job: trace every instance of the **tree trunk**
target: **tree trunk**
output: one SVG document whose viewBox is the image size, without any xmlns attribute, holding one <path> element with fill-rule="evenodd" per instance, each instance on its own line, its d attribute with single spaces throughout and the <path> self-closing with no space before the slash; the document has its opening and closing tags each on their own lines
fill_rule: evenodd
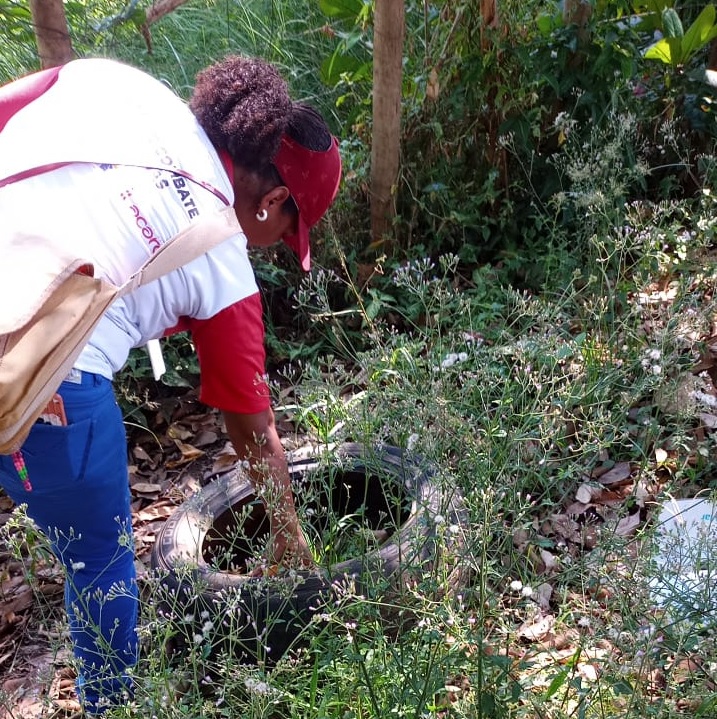
<svg viewBox="0 0 717 719">
<path fill-rule="evenodd" d="M 29 4 L 34 26 L 39 58 L 43 69 L 64 64 L 72 60 L 74 55 L 65 14 L 63 0 L 30 0 Z"/>
<path fill-rule="evenodd" d="M 483 113 L 485 123 L 479 127 L 484 134 L 486 145 L 486 160 L 499 174 L 499 187 L 506 191 L 509 186 L 507 154 L 505 149 L 500 142 L 500 129 L 505 118 L 504 112 L 501 104 L 497 99 L 501 81 L 496 70 L 491 70 L 486 76 L 484 81 L 488 92 L 487 112 Z M 500 24 L 497 0 L 480 0 L 480 47 L 483 53 L 495 52 L 497 65 L 501 63 L 501 53 L 500 48 L 496 41 Z M 505 36 L 507 31 L 503 27 L 500 35 Z"/>
<path fill-rule="evenodd" d="M 588 26 L 591 18 L 593 9 L 589 0 L 565 0 L 563 11 L 563 19 L 566 26 L 574 25 L 577 27 L 578 49 L 581 49 L 589 43 L 590 35 Z"/>
<path fill-rule="evenodd" d="M 714 39 L 710 42 L 709 47 L 707 63 L 706 67 L 710 70 L 717 70 L 717 39 Z"/>
<path fill-rule="evenodd" d="M 487 36 L 486 31 L 487 28 L 495 28 L 497 25 L 497 0 L 480 0 L 480 7 L 481 17 L 480 40 L 481 49 L 485 51 L 491 47 L 491 42 Z"/>
<path fill-rule="evenodd" d="M 371 162 L 371 228 L 373 242 L 380 242 L 390 229 L 395 215 L 395 186 L 399 170 L 402 84 L 402 62 L 405 31 L 405 0 L 376 0 L 374 19 L 373 100 L 373 132 Z"/>
</svg>

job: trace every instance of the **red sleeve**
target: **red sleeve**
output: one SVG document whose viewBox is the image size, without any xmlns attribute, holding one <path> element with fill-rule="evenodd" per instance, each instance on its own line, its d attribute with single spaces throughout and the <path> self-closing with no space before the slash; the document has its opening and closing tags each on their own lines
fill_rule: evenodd
<svg viewBox="0 0 717 719">
<path fill-rule="evenodd" d="M 264 330 L 260 295 L 256 293 L 226 308 L 210 318 L 205 320 L 189 319 L 188 324 L 198 356 L 201 376 L 200 401 L 226 411 L 248 414 L 260 413 L 270 407 L 270 395 L 265 376 Z"/>
</svg>

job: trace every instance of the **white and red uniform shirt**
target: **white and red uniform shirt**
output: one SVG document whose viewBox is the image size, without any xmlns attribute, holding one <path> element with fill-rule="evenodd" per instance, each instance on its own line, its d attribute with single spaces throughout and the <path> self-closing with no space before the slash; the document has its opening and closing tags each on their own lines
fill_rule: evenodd
<svg viewBox="0 0 717 719">
<path fill-rule="evenodd" d="M 95 274 L 120 284 L 163 244 L 192 221 L 234 202 L 229 172 L 185 104 L 158 81 L 130 67 L 106 60 L 81 60 L 63 67 L 54 86 L 10 119 L 0 136 L 0 178 L 34 167 L 60 163 L 58 168 L 34 174 L 0 188 L 0 232 L 21 230 L 29 239 L 35 233 L 52 236 L 94 265 Z M 110 377 L 124 365 L 130 350 L 175 329 L 190 329 L 201 364 L 201 400 L 223 410 L 253 414 L 269 407 L 268 389 L 264 379 L 264 334 L 260 298 L 246 249 L 246 237 L 240 233 L 183 267 L 116 301 L 104 316 L 77 361 L 76 368 Z"/>
</svg>

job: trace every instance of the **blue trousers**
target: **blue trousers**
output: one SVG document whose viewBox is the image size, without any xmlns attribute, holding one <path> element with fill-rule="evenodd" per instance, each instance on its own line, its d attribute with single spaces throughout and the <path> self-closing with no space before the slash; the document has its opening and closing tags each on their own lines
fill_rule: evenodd
<svg viewBox="0 0 717 719">
<path fill-rule="evenodd" d="M 125 702 L 124 694 L 132 691 L 126 670 L 137 661 L 136 625 L 138 605 L 127 469 L 126 438 L 120 410 L 116 402 L 110 381 L 95 374 L 82 373 L 80 383 L 65 381 L 59 390 L 64 402 L 69 426 L 60 427 L 36 423 L 22 448 L 32 490 L 26 492 L 9 456 L 0 455 L 0 484 L 15 503 L 27 505 L 27 513 L 48 538 L 55 554 L 66 569 L 65 600 L 74 653 L 78 666 L 78 693 L 87 711 L 101 712 L 104 706 Z"/>
</svg>

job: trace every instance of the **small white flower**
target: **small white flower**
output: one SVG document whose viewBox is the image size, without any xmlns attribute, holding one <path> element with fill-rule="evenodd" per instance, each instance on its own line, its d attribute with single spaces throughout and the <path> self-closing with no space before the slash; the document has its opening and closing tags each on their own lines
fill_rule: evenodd
<svg viewBox="0 0 717 719">
<path fill-rule="evenodd" d="M 521 595 L 526 598 L 528 598 L 532 596 L 533 595 L 533 591 L 532 587 L 528 586 L 524 586 L 521 590 Z"/>
<path fill-rule="evenodd" d="M 263 694 L 265 695 L 271 693 L 271 688 L 267 682 L 260 681 L 252 677 L 248 677 L 245 681 L 245 685 L 248 690 L 257 694 Z"/>
<path fill-rule="evenodd" d="M 577 624 L 579 627 L 584 628 L 589 628 L 591 625 L 591 621 L 589 617 L 585 616 L 578 618 Z"/>
<path fill-rule="evenodd" d="M 510 584 L 510 590 L 516 592 L 520 592 L 523 588 L 522 582 L 519 580 L 513 580 Z"/>
<path fill-rule="evenodd" d="M 457 524 L 453 524 L 448 527 L 448 531 L 452 534 L 456 535 L 460 532 L 460 528 Z"/>
<path fill-rule="evenodd" d="M 86 565 L 85 564 L 84 562 L 79 561 L 77 562 L 72 562 L 71 567 L 73 571 L 78 571 L 84 569 Z"/>
<path fill-rule="evenodd" d="M 660 375 L 662 371 L 662 369 L 660 365 L 653 365 L 651 369 L 653 375 Z"/>
<path fill-rule="evenodd" d="M 713 408 L 717 407 L 717 398 L 704 392 L 696 390 L 692 393 L 692 397 L 699 402 L 709 407 Z"/>
<path fill-rule="evenodd" d="M 445 523 L 445 519 L 442 515 L 438 514 L 434 517 L 434 521 L 436 525 L 440 525 Z"/>
<path fill-rule="evenodd" d="M 419 435 L 415 433 L 409 436 L 407 440 L 406 446 L 409 451 L 414 449 L 419 439 Z"/>
<path fill-rule="evenodd" d="M 656 360 L 660 359 L 661 355 L 661 350 L 657 349 L 653 349 L 649 351 L 649 358 L 652 360 Z"/>
</svg>

